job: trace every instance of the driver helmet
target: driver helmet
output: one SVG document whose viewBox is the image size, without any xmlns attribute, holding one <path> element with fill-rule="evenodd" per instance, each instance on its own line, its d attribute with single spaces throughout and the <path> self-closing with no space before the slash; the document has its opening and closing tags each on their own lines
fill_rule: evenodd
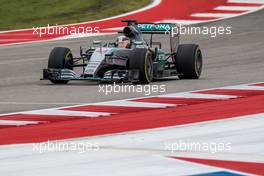
<svg viewBox="0 0 264 176">
<path fill-rule="evenodd" d="M 117 40 L 118 46 L 118 48 L 129 48 L 130 43 L 130 39 L 127 37 L 123 36 L 119 36 Z"/>
</svg>

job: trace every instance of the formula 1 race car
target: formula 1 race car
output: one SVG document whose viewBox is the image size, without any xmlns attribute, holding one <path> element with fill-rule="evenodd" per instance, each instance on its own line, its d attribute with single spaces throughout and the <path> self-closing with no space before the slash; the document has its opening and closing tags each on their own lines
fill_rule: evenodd
<svg viewBox="0 0 264 176">
<path fill-rule="evenodd" d="M 121 33 L 117 41 L 107 43 L 103 43 L 99 41 L 94 41 L 89 49 L 86 50 L 80 49 L 80 57 L 74 57 L 69 48 L 55 47 L 49 55 L 48 68 L 43 70 L 43 79 L 48 80 L 56 84 L 66 84 L 71 80 L 88 80 L 118 82 L 131 82 L 137 84 L 148 84 L 154 79 L 164 78 L 173 76 L 177 76 L 181 79 L 197 79 L 200 77 L 202 70 L 202 53 L 197 44 L 187 44 L 179 45 L 179 34 L 171 35 L 173 29 L 177 27 L 176 24 L 168 23 L 139 23 L 134 20 L 124 20 L 123 22 L 128 24 L 118 33 Z M 152 36 L 156 34 L 163 34 L 169 36 L 170 51 L 166 53 L 162 48 L 161 42 L 154 42 Z M 81 73 L 77 74 L 73 69 L 77 67 L 82 67 Z M 146 40 L 143 38 L 143 34 L 147 34 L 150 36 L 150 40 Z"/>
</svg>

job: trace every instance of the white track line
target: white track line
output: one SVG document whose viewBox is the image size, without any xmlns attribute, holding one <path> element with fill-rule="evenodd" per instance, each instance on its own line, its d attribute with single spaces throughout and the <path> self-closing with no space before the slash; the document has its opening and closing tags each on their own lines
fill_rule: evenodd
<svg viewBox="0 0 264 176">
<path fill-rule="evenodd" d="M 243 85 L 239 85 L 237 86 L 231 86 L 220 88 L 223 89 L 228 89 L 243 90 L 263 90 L 264 92 L 264 86 L 251 86 Z"/>
<path fill-rule="evenodd" d="M 131 107 L 137 107 L 141 108 L 139 107 L 152 108 L 164 108 L 173 106 L 177 106 L 175 104 L 171 104 L 155 103 L 139 102 L 130 101 L 126 100 L 117 100 L 119 101 L 114 101 L 104 102 L 96 103 L 93 105 L 108 106 L 114 106 Z"/>
<path fill-rule="evenodd" d="M 73 116 L 90 117 L 94 117 L 105 116 L 109 116 L 110 114 L 111 113 L 99 112 L 94 112 L 78 111 L 61 110 L 53 109 L 46 109 L 48 110 L 44 110 L 28 111 L 21 114 L 39 115 L 54 115 L 69 116 Z"/>
<path fill-rule="evenodd" d="M 241 11 L 246 11 L 255 10 L 259 9 L 259 7 L 255 7 L 243 6 L 219 6 L 213 9 L 218 10 L 226 10 Z"/>
<path fill-rule="evenodd" d="M 51 40 L 55 40 L 55 41 L 59 40 L 72 39 L 79 38 L 94 37 L 103 36 L 112 35 L 116 33 L 93 33 L 91 34 L 72 34 L 64 36 L 51 39 Z"/>
<path fill-rule="evenodd" d="M 103 29 L 104 31 L 115 30 L 121 30 L 125 27 L 115 27 L 113 28 L 109 28 Z"/>
<path fill-rule="evenodd" d="M 245 3 L 260 4 L 264 4 L 264 0 L 228 0 L 229 3 Z"/>
<path fill-rule="evenodd" d="M 156 23 L 173 23 L 185 25 L 194 24 L 206 22 L 208 20 L 180 20 L 170 19 L 166 19 L 168 20 L 156 21 Z"/>
<path fill-rule="evenodd" d="M 195 14 L 191 14 L 191 16 L 196 17 L 220 17 L 220 18 L 224 17 L 228 17 L 233 16 L 238 14 L 230 13 L 193 13 Z"/>
<path fill-rule="evenodd" d="M 17 126 L 26 125 L 33 124 L 37 124 L 41 122 L 37 121 L 25 121 L 11 120 L 0 120 L 0 126 L 2 125 L 6 125 L 15 126 L 13 125 Z"/>
<path fill-rule="evenodd" d="M 162 95 L 161 95 L 157 97 L 168 98 L 194 98 L 211 99 L 218 99 L 222 100 L 234 98 L 238 98 L 238 96 L 224 95 L 207 94 L 197 93 L 185 92 L 187 93 L 177 93 Z"/>
</svg>

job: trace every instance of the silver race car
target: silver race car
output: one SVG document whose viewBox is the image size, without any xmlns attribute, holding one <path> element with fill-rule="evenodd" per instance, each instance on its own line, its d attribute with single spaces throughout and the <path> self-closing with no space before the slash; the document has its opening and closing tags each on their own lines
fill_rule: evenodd
<svg viewBox="0 0 264 176">
<path fill-rule="evenodd" d="M 80 57 L 74 57 L 70 49 L 62 47 L 57 47 L 52 50 L 49 56 L 48 68 L 43 70 L 43 80 L 49 80 L 55 84 L 66 84 L 71 80 L 85 80 L 119 82 L 131 82 L 137 84 L 149 84 L 153 79 L 157 79 L 174 76 L 177 76 L 181 79 L 197 79 L 200 77 L 202 70 L 202 53 L 197 44 L 187 44 L 179 45 L 179 35 L 171 35 L 173 31 L 177 26 L 171 23 L 139 23 L 133 20 L 124 20 L 124 22 L 128 24 L 119 33 L 121 34 L 115 42 L 103 43 L 99 41 L 94 41 L 89 49 L 86 50 L 80 49 Z M 169 35 L 168 43 L 170 46 L 170 51 L 166 52 L 162 47 L 162 43 L 158 41 L 153 41 L 153 35 L 158 34 Z M 82 71 L 79 74 L 73 69 L 77 67 L 82 67 Z M 143 34 L 148 34 L 151 38 L 148 40 L 144 39 Z"/>
</svg>

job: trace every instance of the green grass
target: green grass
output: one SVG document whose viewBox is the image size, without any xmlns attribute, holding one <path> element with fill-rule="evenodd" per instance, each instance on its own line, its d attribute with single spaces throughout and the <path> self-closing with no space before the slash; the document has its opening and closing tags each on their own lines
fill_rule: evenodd
<svg viewBox="0 0 264 176">
<path fill-rule="evenodd" d="M 47 24 L 53 25 L 60 24 L 65 24 L 88 21 L 100 19 L 109 17 L 131 11 L 139 8 L 149 4 L 152 0 L 0 0 L 0 31 L 5 30 L 13 29 L 30 28 L 38 26 L 47 26 Z"/>
</svg>

